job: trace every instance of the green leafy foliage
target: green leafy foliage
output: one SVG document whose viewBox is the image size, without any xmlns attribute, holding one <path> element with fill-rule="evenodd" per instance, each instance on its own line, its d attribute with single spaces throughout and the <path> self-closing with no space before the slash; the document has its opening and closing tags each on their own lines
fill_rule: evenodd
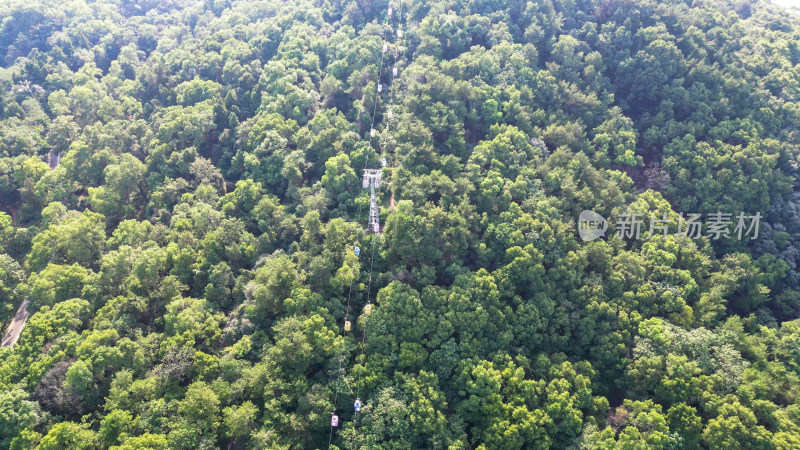
<svg viewBox="0 0 800 450">
<path fill-rule="evenodd" d="M 0 449 L 336 449 L 699 448 L 795 449 L 800 447 L 800 138 L 800 21 L 768 1 L 597 0 L 485 1 L 218 1 L 60 2 L 0 1 L 0 325 L 6 328 L 25 299 L 29 316 L 16 345 L 0 348 Z M 677 235 L 677 226 L 648 235 L 649 219 L 715 212 L 761 214 L 760 235 L 718 240 Z M 583 209 L 611 218 L 626 212 L 644 217 L 641 240 L 614 238 L 614 222 L 603 240 L 581 242 L 574 224 Z M 376 190 L 381 234 L 363 231 L 370 198 L 361 185 L 362 168 L 382 168 L 382 186 Z M 338 429 L 329 427 L 334 412 L 341 419 Z"/>
</svg>

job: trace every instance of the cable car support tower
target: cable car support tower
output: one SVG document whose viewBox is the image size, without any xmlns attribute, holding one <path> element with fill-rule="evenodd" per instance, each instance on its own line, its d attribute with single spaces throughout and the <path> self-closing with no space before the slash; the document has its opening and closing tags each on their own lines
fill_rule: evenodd
<svg viewBox="0 0 800 450">
<path fill-rule="evenodd" d="M 362 188 L 370 188 L 370 207 L 368 223 L 368 229 L 375 233 L 380 233 L 380 223 L 378 207 L 376 193 L 376 189 L 379 189 L 381 184 L 382 169 L 365 169 L 362 182 Z"/>
</svg>

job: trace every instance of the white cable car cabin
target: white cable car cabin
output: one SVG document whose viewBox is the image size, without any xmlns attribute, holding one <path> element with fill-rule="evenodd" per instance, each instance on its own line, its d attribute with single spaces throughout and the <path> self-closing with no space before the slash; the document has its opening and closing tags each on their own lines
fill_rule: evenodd
<svg viewBox="0 0 800 450">
<path fill-rule="evenodd" d="M 362 404 L 360 398 L 356 398 L 355 402 L 354 403 L 354 412 L 359 412 L 362 406 Z"/>
<path fill-rule="evenodd" d="M 339 422 L 339 418 L 338 415 L 334 414 L 332 414 L 331 419 L 331 426 L 334 427 L 338 427 Z"/>
</svg>

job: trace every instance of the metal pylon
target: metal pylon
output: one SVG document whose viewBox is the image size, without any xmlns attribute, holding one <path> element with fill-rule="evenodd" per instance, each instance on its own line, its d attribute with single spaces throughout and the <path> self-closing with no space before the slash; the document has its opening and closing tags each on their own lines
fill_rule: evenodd
<svg viewBox="0 0 800 450">
<path fill-rule="evenodd" d="M 375 189 L 380 188 L 382 169 L 365 169 L 362 184 L 362 188 L 370 188 L 370 209 L 369 214 L 368 229 L 372 229 L 374 233 L 380 233 L 379 213 Z"/>
</svg>

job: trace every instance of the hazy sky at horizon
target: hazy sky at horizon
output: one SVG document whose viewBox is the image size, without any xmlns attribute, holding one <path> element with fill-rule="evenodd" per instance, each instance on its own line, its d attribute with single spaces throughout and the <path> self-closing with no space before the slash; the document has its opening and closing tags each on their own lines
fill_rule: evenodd
<svg viewBox="0 0 800 450">
<path fill-rule="evenodd" d="M 770 0 L 774 3 L 783 6 L 789 6 L 800 7 L 800 0 Z"/>
</svg>

